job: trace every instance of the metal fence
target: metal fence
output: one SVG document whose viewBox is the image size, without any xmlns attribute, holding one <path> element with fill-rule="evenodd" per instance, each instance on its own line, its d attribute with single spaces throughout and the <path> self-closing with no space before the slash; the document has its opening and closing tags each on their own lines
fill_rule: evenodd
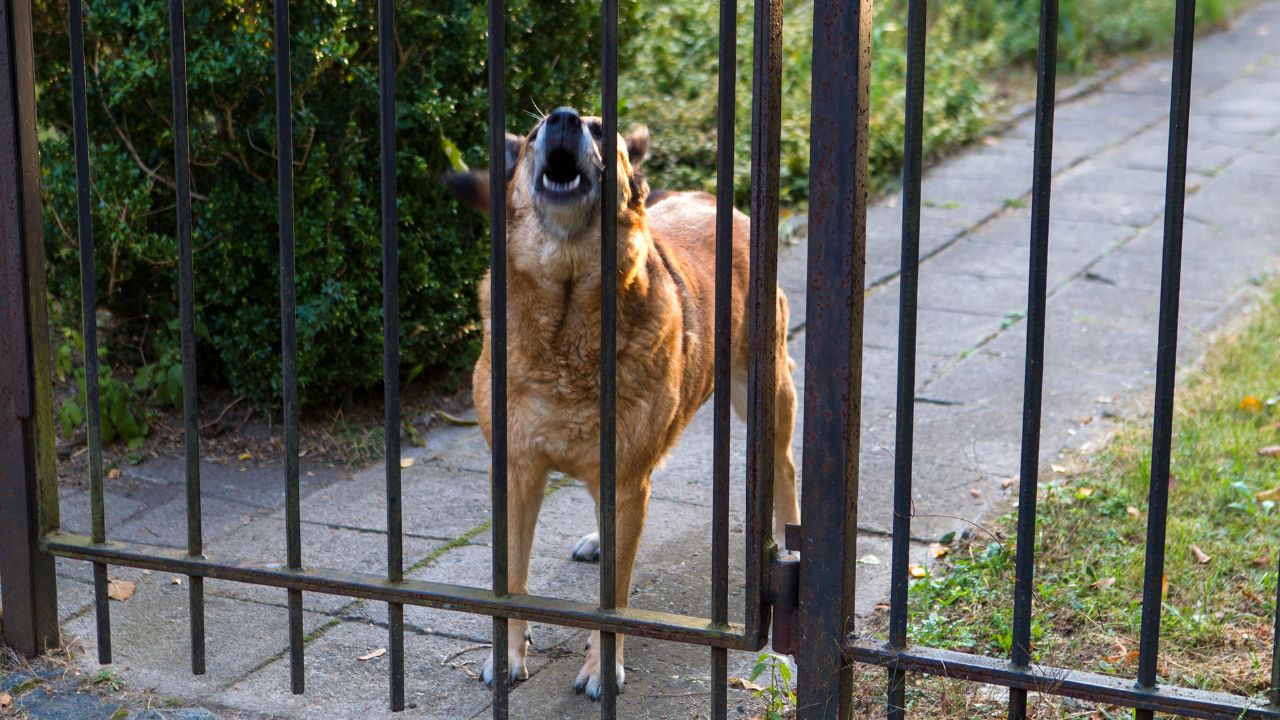
<svg viewBox="0 0 1280 720">
<path fill-rule="evenodd" d="M 90 561 L 94 568 L 99 661 L 111 662 L 107 565 L 122 565 L 189 575 L 192 672 L 205 672 L 204 577 L 277 587 L 288 592 L 292 692 L 304 692 L 303 592 L 320 592 L 388 603 L 391 708 L 404 708 L 404 604 L 492 615 L 495 653 L 493 717 L 508 717 L 507 617 L 602 630 L 602 718 L 616 717 L 616 686 L 613 678 L 617 633 L 709 646 L 712 674 L 711 716 L 727 717 L 727 651 L 760 649 L 773 623 L 775 649 L 796 654 L 801 719 L 848 718 L 856 662 L 888 668 L 887 716 L 905 718 L 905 684 L 910 671 L 1010 687 L 1010 718 L 1025 718 L 1028 691 L 1081 698 L 1135 708 L 1140 719 L 1157 711 L 1205 718 L 1280 718 L 1280 663 L 1273 662 L 1271 705 L 1254 707 L 1247 698 L 1156 685 L 1169 465 L 1195 0 L 1177 0 L 1160 318 L 1156 408 L 1139 672 L 1135 680 L 1039 666 L 1030 661 L 1035 502 L 1039 454 L 1056 54 L 1057 0 L 1042 0 L 1013 652 L 1008 661 L 907 645 L 908 549 L 914 395 L 926 0 L 910 0 L 891 607 L 888 643 L 862 638 L 853 629 L 866 203 L 871 1 L 815 0 L 802 528 L 788 527 L 788 547 L 800 551 L 800 561 L 779 558 L 769 540 L 772 477 L 782 0 L 756 2 L 751 132 L 750 354 L 744 624 L 728 622 L 731 207 L 737 24 L 735 0 L 720 0 L 715 346 L 714 350 L 713 536 L 709 619 L 618 607 L 615 594 L 615 273 L 602 272 L 600 419 L 601 595 L 597 604 L 509 593 L 507 573 L 506 248 L 503 173 L 492 172 L 492 583 L 490 589 L 408 579 L 402 571 L 393 0 L 378 0 L 388 572 L 378 576 L 304 565 L 300 537 L 289 12 L 285 1 L 275 2 L 277 146 L 287 565 L 282 569 L 240 567 L 202 555 L 183 0 L 169 0 L 189 544 L 185 551 L 107 540 L 100 433 L 81 0 L 68 0 L 89 422 L 87 426 L 92 529 L 88 537 L 59 530 L 38 170 L 31 0 L 0 0 L 0 570 L 2 570 L 5 643 L 28 655 L 57 645 L 55 556 Z M 616 198 L 617 0 L 602 0 L 603 198 Z M 504 0 L 489 0 L 490 167 L 504 163 Z M 602 268 L 616 267 L 616 203 L 606 200 L 602 210 Z"/>
</svg>

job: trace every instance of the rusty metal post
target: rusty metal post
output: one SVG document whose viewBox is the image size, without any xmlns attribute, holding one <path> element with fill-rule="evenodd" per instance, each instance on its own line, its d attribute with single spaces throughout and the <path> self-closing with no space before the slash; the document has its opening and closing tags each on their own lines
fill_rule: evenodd
<svg viewBox="0 0 1280 720">
<path fill-rule="evenodd" d="M 53 438 L 51 379 L 35 112 L 34 67 L 30 0 L 0 0 L 0 349 L 0 482 L 0 580 L 4 643 L 20 655 L 32 656 L 59 645 L 55 559 L 39 550 L 40 537 L 59 525 Z"/>
<path fill-rule="evenodd" d="M 871 0 L 816 0 L 814 8 L 814 33 L 811 132 L 809 234 L 802 512 L 803 524 L 799 595 L 798 712 L 799 720 L 843 720 L 851 716 L 852 669 L 841 648 L 853 628 L 854 607 L 863 309 L 866 234 L 868 81 L 870 62 Z"/>
</svg>

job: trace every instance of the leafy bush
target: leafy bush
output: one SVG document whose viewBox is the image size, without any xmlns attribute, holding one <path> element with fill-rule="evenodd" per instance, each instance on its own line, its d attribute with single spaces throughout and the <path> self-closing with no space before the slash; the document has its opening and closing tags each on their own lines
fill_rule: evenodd
<svg viewBox="0 0 1280 720">
<path fill-rule="evenodd" d="M 98 345 L 98 362 L 99 405 L 101 414 L 100 439 L 103 444 L 109 444 L 118 439 L 128 444 L 131 449 L 139 447 L 149 432 L 147 411 L 134 387 L 116 377 L 108 361 L 107 347 Z M 64 343 L 59 345 L 55 357 L 55 374 L 60 382 L 73 381 L 76 389 L 74 395 L 63 400 L 57 411 L 57 420 L 64 437 L 70 437 L 74 431 L 86 423 L 89 405 L 87 399 L 87 374 L 83 359 L 85 347 L 82 335 L 73 329 L 64 329 Z"/>
<path fill-rule="evenodd" d="M 359 0 L 292 4 L 292 61 L 297 249 L 299 381 L 304 403 L 381 382 L 381 302 L 378 80 L 375 3 Z M 278 394 L 280 382 L 278 252 L 272 3 L 268 0 L 220 0 L 188 4 L 186 20 L 197 312 L 209 331 L 199 344 L 202 380 L 220 380 L 262 405 Z M 451 166 L 446 148 L 459 147 L 467 164 L 487 165 L 486 18 L 483 3 L 434 0 L 397 3 L 397 117 L 402 358 L 408 369 L 466 363 L 475 343 L 475 285 L 489 257 L 483 220 L 444 196 L 438 177 Z M 96 0 L 87 3 L 85 28 L 96 277 L 100 304 L 125 322 L 176 318 L 176 256 L 167 9 L 163 0 Z M 512 0 L 508 1 L 508 128 L 526 130 L 536 103 L 598 106 L 598 5 L 580 0 Z M 78 264 L 65 2 L 35 0 L 41 151 L 51 292 L 65 308 L 76 308 Z"/>
</svg>

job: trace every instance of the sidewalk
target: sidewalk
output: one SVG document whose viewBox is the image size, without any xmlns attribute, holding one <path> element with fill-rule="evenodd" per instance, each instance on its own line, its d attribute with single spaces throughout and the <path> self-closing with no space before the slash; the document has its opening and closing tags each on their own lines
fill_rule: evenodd
<svg viewBox="0 0 1280 720">
<path fill-rule="evenodd" d="M 1029 116 L 993 138 L 938 165 L 925 175 L 921 253 L 913 557 L 924 563 L 929 541 L 989 518 L 1012 501 L 1003 481 L 1018 472 L 1031 183 L 1033 120 Z M 1045 468 L 1059 453 L 1088 449 L 1106 435 L 1117 406 L 1143 407 L 1154 370 L 1170 64 L 1162 60 L 1137 66 L 1057 110 L 1042 453 Z M 111 605 L 116 673 L 125 683 L 237 717 L 387 717 L 387 658 L 356 659 L 387 644 L 385 605 L 306 593 L 307 694 L 289 695 L 285 592 L 207 580 L 208 675 L 189 675 L 186 587 L 165 576 L 112 567 L 112 575 L 137 581 L 136 595 Z M 1252 282 L 1278 268 L 1280 237 L 1280 1 L 1270 0 L 1240 19 L 1232 29 L 1197 41 L 1179 332 L 1185 360 L 1196 355 L 1204 334 L 1238 313 L 1251 297 Z M 869 209 L 859 553 L 882 561 L 858 565 L 858 613 L 864 615 L 887 596 L 896 356 L 900 208 L 893 197 Z M 487 449 L 477 428 L 450 427 L 430 432 L 427 447 L 408 450 L 415 463 L 404 471 L 405 555 L 410 577 L 485 586 L 489 581 Z M 711 426 L 709 406 L 695 419 L 677 450 L 653 479 L 653 498 L 636 572 L 633 607 L 706 616 L 709 611 Z M 407 718 L 487 718 L 489 691 L 472 677 L 484 660 L 491 624 L 487 617 L 407 607 Z M 217 560 L 278 568 L 284 559 L 283 471 L 276 465 L 227 458 L 203 463 L 206 555 Z M 385 545 L 382 467 L 349 474 L 304 463 L 303 561 L 329 567 L 382 573 Z M 704 648 L 633 638 L 627 642 L 627 686 L 619 699 L 620 717 L 685 719 L 708 717 L 709 652 Z M 175 459 L 129 468 L 107 484 L 108 537 L 179 546 L 185 541 L 181 462 Z M 595 522 L 588 493 L 565 480 L 545 500 L 534 550 L 531 592 L 587 601 L 595 597 L 598 567 L 570 561 L 569 549 Z M 599 708 L 571 691 L 587 632 L 535 624 L 529 679 L 512 691 L 512 718 L 593 718 Z M 60 609 L 67 634 L 80 637 L 82 672 L 97 673 L 89 565 L 60 562 Z M 780 250 L 778 279 L 790 297 L 798 385 L 804 386 L 805 242 Z M 745 429 L 735 423 L 730 578 L 741 578 Z M 63 497 L 63 524 L 72 531 L 87 531 L 88 499 L 79 489 Z M 748 717 L 749 693 L 731 688 L 730 717 Z M 729 675 L 747 675 L 753 656 L 735 652 Z M 730 607 L 742 611 L 741 584 L 730 588 Z"/>
</svg>

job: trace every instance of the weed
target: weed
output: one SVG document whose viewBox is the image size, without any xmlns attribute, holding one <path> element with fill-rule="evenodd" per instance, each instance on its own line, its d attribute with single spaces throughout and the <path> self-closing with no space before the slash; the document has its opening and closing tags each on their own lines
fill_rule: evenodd
<svg viewBox="0 0 1280 720">
<path fill-rule="evenodd" d="M 765 702 L 765 720 L 786 720 L 788 711 L 796 707 L 796 697 L 790 660 L 783 656 L 768 651 L 759 655 L 750 675 L 750 680 L 754 682 L 768 672 L 768 684 L 755 691 L 753 696 Z"/>
</svg>

